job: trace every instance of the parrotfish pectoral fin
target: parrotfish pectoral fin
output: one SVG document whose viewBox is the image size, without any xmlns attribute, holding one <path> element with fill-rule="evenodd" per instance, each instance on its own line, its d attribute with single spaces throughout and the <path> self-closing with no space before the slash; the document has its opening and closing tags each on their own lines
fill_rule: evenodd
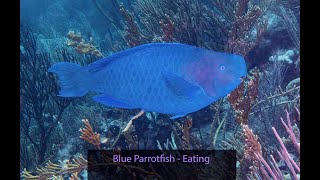
<svg viewBox="0 0 320 180">
<path fill-rule="evenodd" d="M 179 113 L 181 114 L 177 114 L 171 117 L 170 119 L 173 119 L 171 120 L 175 119 L 186 116 L 188 114 L 186 113 Z"/>
<path fill-rule="evenodd" d="M 180 98 L 192 99 L 196 95 L 199 90 L 201 90 L 200 87 L 197 86 L 187 81 L 181 77 L 175 74 L 167 72 L 163 72 L 162 74 L 167 87 L 171 90 L 173 94 Z"/>
<path fill-rule="evenodd" d="M 105 105 L 114 107 L 130 109 L 134 109 L 139 108 L 134 106 L 117 99 L 107 95 L 103 94 L 104 95 L 97 95 L 93 97 L 94 100 Z"/>
<path fill-rule="evenodd" d="M 77 64 L 69 62 L 61 62 L 54 65 L 50 68 L 49 67 L 48 72 L 54 73 L 58 75 L 58 77 L 61 87 L 61 89 L 58 96 L 65 97 L 80 97 L 84 95 L 88 92 L 83 85 L 83 84 L 86 80 L 87 77 L 81 73 L 81 66 Z"/>
</svg>

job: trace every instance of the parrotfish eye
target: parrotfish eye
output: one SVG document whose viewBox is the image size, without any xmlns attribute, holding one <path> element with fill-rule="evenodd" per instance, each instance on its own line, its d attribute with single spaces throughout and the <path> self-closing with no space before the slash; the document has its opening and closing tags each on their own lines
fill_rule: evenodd
<svg viewBox="0 0 320 180">
<path fill-rule="evenodd" d="M 219 68 L 222 72 L 223 71 L 225 70 L 225 65 L 223 64 L 219 66 Z"/>
</svg>

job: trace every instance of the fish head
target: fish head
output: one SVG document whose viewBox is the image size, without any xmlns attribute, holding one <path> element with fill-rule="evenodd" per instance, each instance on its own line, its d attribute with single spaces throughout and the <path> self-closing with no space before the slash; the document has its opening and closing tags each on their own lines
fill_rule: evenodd
<svg viewBox="0 0 320 180">
<path fill-rule="evenodd" d="M 202 87 L 206 94 L 212 98 L 217 99 L 221 98 L 228 94 L 236 88 L 241 82 L 243 77 L 246 76 L 247 72 L 246 64 L 244 58 L 241 56 L 233 54 L 212 52 L 210 51 L 203 56 L 194 64 L 192 73 L 191 74 L 192 78 L 198 85 Z"/>
</svg>

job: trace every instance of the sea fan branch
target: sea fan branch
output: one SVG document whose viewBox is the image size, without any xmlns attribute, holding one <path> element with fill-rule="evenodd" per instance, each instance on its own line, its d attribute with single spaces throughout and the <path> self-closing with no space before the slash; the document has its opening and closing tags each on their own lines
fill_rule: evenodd
<svg viewBox="0 0 320 180">
<path fill-rule="evenodd" d="M 89 143 L 94 145 L 98 147 L 99 150 L 100 148 L 100 143 L 101 145 L 100 138 L 100 134 L 93 131 L 93 129 L 90 124 L 88 120 L 87 119 L 83 119 L 82 122 L 84 122 L 85 126 L 85 128 L 80 128 L 80 130 L 79 130 L 81 133 L 80 138 L 88 142 Z"/>
</svg>

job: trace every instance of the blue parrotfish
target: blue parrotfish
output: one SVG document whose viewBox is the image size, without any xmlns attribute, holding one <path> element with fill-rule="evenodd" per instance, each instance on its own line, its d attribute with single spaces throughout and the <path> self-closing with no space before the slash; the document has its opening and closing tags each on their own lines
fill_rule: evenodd
<svg viewBox="0 0 320 180">
<path fill-rule="evenodd" d="M 244 59 L 241 55 L 217 52 L 189 45 L 177 43 L 152 43 L 142 45 L 118 52 L 94 62 L 86 66 L 81 66 L 77 64 L 69 62 L 60 62 L 53 65 L 48 71 L 57 74 L 61 88 L 58 96 L 65 97 L 79 97 L 83 96 L 88 92 L 95 92 L 94 100 L 105 105 L 113 107 L 131 109 L 141 109 L 148 112 L 155 112 L 172 115 L 171 119 L 183 117 L 190 113 L 197 111 L 224 97 L 234 90 L 241 82 L 241 78 L 247 75 L 246 65 Z"/>
</svg>

